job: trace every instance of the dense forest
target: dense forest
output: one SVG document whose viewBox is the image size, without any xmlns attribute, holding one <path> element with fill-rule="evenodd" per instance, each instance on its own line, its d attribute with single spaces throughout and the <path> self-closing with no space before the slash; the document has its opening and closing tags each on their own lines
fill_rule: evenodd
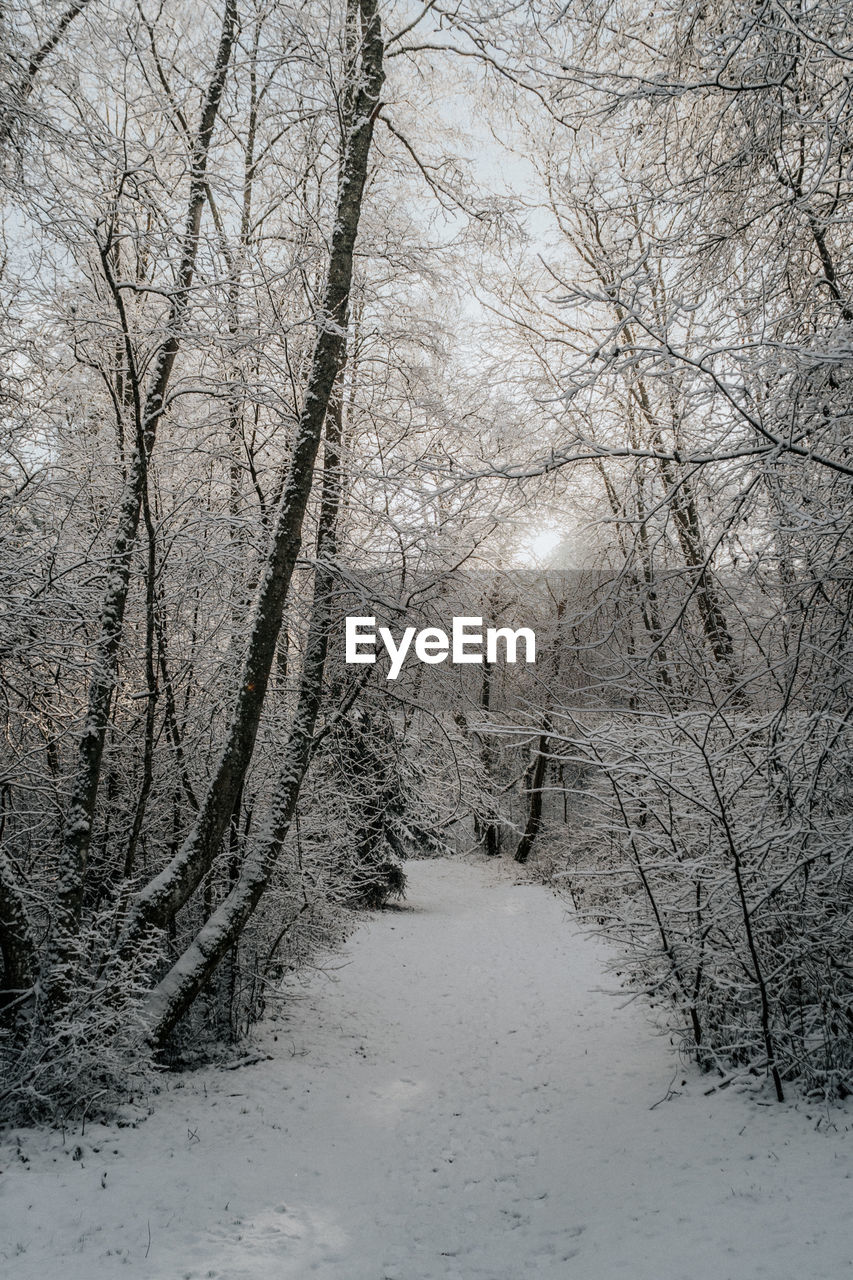
<svg viewBox="0 0 853 1280">
<path fill-rule="evenodd" d="M 853 6 L 846 0 L 451 0 L 13 0 L 0 9 L 0 391 L 0 951 L 0 1111 L 15 1120 L 108 1112 L 148 1072 L 221 1054 L 261 1017 L 283 975 L 405 888 L 405 859 L 466 852 L 526 864 L 619 948 L 621 977 L 709 1077 L 836 1100 L 853 1091 L 853 780 L 851 776 L 853 268 Z M 355 615 L 398 633 L 463 617 L 536 632 L 536 662 L 423 663 L 346 663 L 343 620 Z"/>
</svg>

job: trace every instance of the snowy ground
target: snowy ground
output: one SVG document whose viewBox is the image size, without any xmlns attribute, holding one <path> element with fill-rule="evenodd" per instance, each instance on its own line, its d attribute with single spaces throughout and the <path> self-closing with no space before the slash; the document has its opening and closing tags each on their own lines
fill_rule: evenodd
<svg viewBox="0 0 853 1280">
<path fill-rule="evenodd" d="M 0 1147 L 0 1272 L 11 1280 L 95 1280 L 123 1276 L 233 1280 L 565 1280 L 753 1280 L 842 1280 L 853 1275 L 851 1113 L 762 1106 L 732 1092 L 704 1096 L 709 1080 L 677 1070 L 668 1042 L 651 1033 L 641 1009 L 604 993 L 603 944 L 578 935 L 558 901 L 542 886 L 512 883 L 504 868 L 440 861 L 411 864 L 406 909 L 375 915 L 331 962 L 331 974 L 314 973 L 259 1039 L 272 1058 L 236 1071 L 205 1071 L 170 1080 L 139 1128 L 87 1128 L 84 1136 L 22 1132 Z"/>
</svg>

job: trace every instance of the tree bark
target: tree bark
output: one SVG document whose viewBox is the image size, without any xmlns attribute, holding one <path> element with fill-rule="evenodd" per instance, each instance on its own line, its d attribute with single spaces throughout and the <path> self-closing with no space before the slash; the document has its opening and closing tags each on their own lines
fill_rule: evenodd
<svg viewBox="0 0 853 1280">
<path fill-rule="evenodd" d="M 231 952 L 269 884 L 296 811 L 301 785 L 313 753 L 316 723 L 322 699 L 334 578 L 332 562 L 336 552 L 336 529 L 341 496 L 341 456 L 344 349 L 337 385 L 338 392 L 326 416 L 323 482 L 317 538 L 317 564 L 311 622 L 301 678 L 297 707 L 285 750 L 273 811 L 271 834 L 265 846 L 246 861 L 229 894 L 207 920 L 195 938 L 153 991 L 148 1004 L 149 1038 L 154 1045 L 162 1045 L 180 1019 L 203 989 L 220 962 Z"/>
<path fill-rule="evenodd" d="M 483 821 L 477 819 L 478 834 L 488 856 L 493 857 L 500 855 L 500 826 L 490 818 Z M 484 715 L 488 716 L 491 709 L 492 664 L 484 661 L 482 675 L 480 705 Z M 493 777 L 494 765 L 492 748 L 487 734 L 479 735 L 480 753 L 486 777 L 491 782 Z"/>
<path fill-rule="evenodd" d="M 360 64 L 340 173 L 330 256 L 322 312 L 289 471 L 277 509 L 266 566 L 263 572 L 239 685 L 223 750 L 194 824 L 177 856 L 136 898 L 120 944 L 122 953 L 150 926 L 164 928 L 194 891 L 215 858 L 251 760 L 270 672 L 275 655 L 285 601 L 301 543 L 302 524 L 313 481 L 313 469 L 333 390 L 343 368 L 355 245 L 368 168 L 374 123 L 384 77 L 382 35 L 376 0 L 359 0 L 362 39 Z M 285 755 L 285 777 L 291 780 L 283 789 L 276 822 L 286 830 L 298 792 L 307 733 L 310 738 L 317 709 L 305 685 L 321 675 L 326 651 L 312 653 L 310 639 L 298 709 Z M 229 897 L 207 924 L 218 929 Z M 234 892 L 242 893 L 248 868 Z M 254 887 L 249 894 L 252 914 L 256 900 Z M 266 872 L 259 871 L 259 884 L 266 885 Z"/>
<path fill-rule="evenodd" d="M 535 755 L 532 763 L 530 784 L 528 788 L 529 798 L 528 814 L 524 832 L 515 852 L 515 861 L 522 864 L 528 861 L 530 852 L 541 827 L 542 799 L 542 788 L 548 761 L 550 724 L 546 721 L 545 725 L 539 736 Z"/>
<path fill-rule="evenodd" d="M 26 103 L 32 92 L 41 66 L 60 42 L 66 30 L 87 6 L 91 0 L 76 0 L 66 10 L 51 33 L 31 55 L 26 68 L 11 95 L 11 101 L 0 118 L 0 147 L 8 141 L 13 129 L 16 114 L 21 114 Z"/>
<path fill-rule="evenodd" d="M 219 46 L 192 150 L 190 194 L 177 274 L 166 324 L 166 335 L 156 355 L 144 407 L 140 400 L 140 387 L 120 290 L 112 289 L 121 320 L 129 373 L 133 386 L 135 437 L 117 528 L 108 559 L 107 580 L 89 689 L 87 714 L 80 741 L 65 822 L 60 862 L 61 876 L 56 899 L 56 918 L 48 962 L 48 990 L 57 997 L 65 984 L 61 972 L 71 963 L 82 910 L 85 879 L 107 728 L 116 675 L 116 665 L 130 583 L 130 572 L 147 482 L 148 467 L 187 316 L 197 254 L 202 210 L 205 198 L 208 156 L 237 30 L 236 0 L 226 0 Z M 104 270 L 112 287 L 109 245 L 101 253 Z"/>
<path fill-rule="evenodd" d="M 5 855 L 0 852 L 0 953 L 3 963 L 3 983 L 0 992 L 0 1012 L 20 999 L 32 987 L 37 966 L 37 951 L 33 938 L 26 906 L 11 865 Z"/>
</svg>

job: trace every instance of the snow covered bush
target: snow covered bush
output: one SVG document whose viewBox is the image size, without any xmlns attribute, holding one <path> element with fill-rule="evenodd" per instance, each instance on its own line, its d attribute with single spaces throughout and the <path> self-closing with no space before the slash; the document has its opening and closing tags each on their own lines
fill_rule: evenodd
<svg viewBox="0 0 853 1280">
<path fill-rule="evenodd" d="M 820 1096 L 844 1096 L 853 1090 L 853 970 L 849 942 L 853 932 L 853 785 L 850 729 L 845 717 L 805 713 L 757 717 L 686 712 L 676 717 L 603 717 L 562 745 L 566 753 L 596 762 L 563 877 L 584 917 L 620 944 L 630 982 L 647 992 L 656 1008 L 704 1068 L 769 1077 L 781 1098 L 786 1080 Z"/>
<path fill-rule="evenodd" d="M 339 720 L 320 762 L 325 816 L 336 818 L 340 837 L 334 856 L 334 873 L 341 900 L 350 907 L 381 908 L 389 899 L 405 897 L 405 875 L 401 862 L 411 856 L 433 856 L 447 851 L 436 825 L 436 796 L 431 793 L 430 771 L 420 756 L 421 743 L 411 727 L 398 718 L 398 723 L 379 697 L 370 696 Z"/>
<path fill-rule="evenodd" d="M 126 965 L 106 976 L 107 960 L 104 941 L 115 936 L 115 906 L 100 911 L 80 937 L 81 951 L 69 986 L 70 998 L 48 1017 L 42 1017 L 37 1006 L 25 1020 L 4 1019 L 0 1031 L 0 1115 L 12 1122 L 46 1121 L 55 1124 L 110 1115 L 122 1104 L 154 1088 L 151 1050 L 145 1040 L 144 1004 L 160 954 L 153 938 L 137 950 Z"/>
</svg>

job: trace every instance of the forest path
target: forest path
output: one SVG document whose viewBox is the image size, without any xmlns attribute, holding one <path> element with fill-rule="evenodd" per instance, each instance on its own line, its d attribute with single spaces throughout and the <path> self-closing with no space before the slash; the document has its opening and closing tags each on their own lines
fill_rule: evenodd
<svg viewBox="0 0 853 1280">
<path fill-rule="evenodd" d="M 410 891 L 403 909 L 376 914 L 321 971 L 294 984 L 285 1010 L 258 1038 L 273 1058 L 233 1071 L 205 1070 L 170 1082 L 149 1119 L 136 1129 L 88 1128 L 83 1137 L 22 1133 L 24 1165 L 4 1143 L 0 1235 L 3 1274 L 22 1280 L 96 1280 L 131 1275 L 175 1280 L 527 1280 L 754 1280 L 839 1280 L 852 1275 L 850 1116 L 821 1117 L 821 1108 L 777 1109 L 728 1092 L 705 1097 L 708 1080 L 691 1071 L 678 1072 L 668 1041 L 651 1032 L 642 1008 L 605 994 L 604 945 L 577 932 L 559 900 L 539 884 L 515 883 L 506 866 L 441 860 L 409 863 Z"/>
</svg>

